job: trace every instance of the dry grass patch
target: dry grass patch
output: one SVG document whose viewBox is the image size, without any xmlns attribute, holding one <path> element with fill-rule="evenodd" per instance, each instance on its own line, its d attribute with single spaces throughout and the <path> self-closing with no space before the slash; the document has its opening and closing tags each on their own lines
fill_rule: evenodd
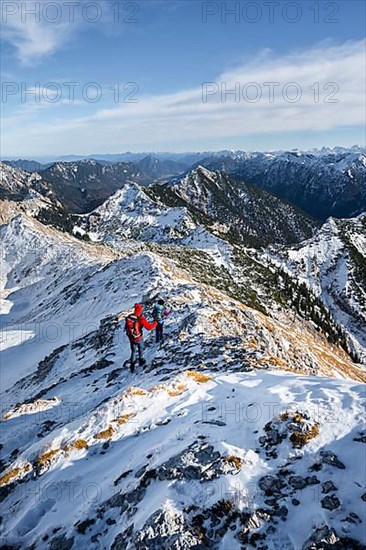
<svg viewBox="0 0 366 550">
<path fill-rule="evenodd" d="M 86 449 L 88 448 L 88 444 L 86 440 L 84 439 L 78 439 L 73 442 L 69 444 L 65 447 L 65 451 L 68 452 L 70 452 L 74 450 L 81 450 Z"/>
<path fill-rule="evenodd" d="M 123 425 L 127 423 L 129 419 L 133 418 L 136 415 L 133 413 L 126 413 L 119 416 L 115 419 L 114 418 L 113 422 L 117 422 L 119 425 Z"/>
<path fill-rule="evenodd" d="M 31 471 L 32 467 L 31 464 L 27 463 L 23 466 L 17 467 L 12 469 L 2 476 L 0 478 L 0 487 L 7 485 L 13 481 L 19 476 L 30 471 Z"/>
<path fill-rule="evenodd" d="M 224 457 L 224 460 L 229 463 L 236 467 L 238 469 L 240 469 L 243 463 L 242 459 L 235 455 L 229 455 L 231 456 Z"/>
<path fill-rule="evenodd" d="M 150 389 L 151 392 L 156 393 L 160 391 L 166 390 L 169 388 L 163 384 L 159 384 L 152 386 Z"/>
<path fill-rule="evenodd" d="M 286 369 L 287 368 L 286 361 L 283 359 L 278 357 L 272 356 L 270 356 L 268 360 L 269 364 L 280 368 L 282 369 Z"/>
<path fill-rule="evenodd" d="M 9 483 L 16 477 L 21 473 L 21 468 L 18 468 L 18 467 L 11 470 L 5 474 L 0 478 L 0 487 L 7 485 Z"/>
<path fill-rule="evenodd" d="M 280 421 L 287 422 L 288 424 L 288 428 L 292 430 L 292 432 L 289 438 L 294 448 L 301 448 L 312 439 L 318 436 L 320 431 L 319 423 L 315 422 L 312 425 L 310 422 L 310 418 L 306 415 L 299 411 L 291 412 L 287 411 L 280 415 Z"/>
<path fill-rule="evenodd" d="M 94 438 L 97 439 L 109 439 L 109 438 L 113 437 L 114 433 L 115 433 L 113 428 L 111 425 L 105 430 L 103 430 L 94 435 Z"/>
<path fill-rule="evenodd" d="M 173 387 L 169 389 L 168 390 L 168 394 L 173 397 L 176 397 L 182 394 L 186 389 L 186 385 L 181 383 L 177 384 Z"/>
<path fill-rule="evenodd" d="M 142 396 L 147 394 L 147 391 L 141 388 L 132 386 L 133 387 L 131 387 L 125 391 L 124 395 L 127 397 L 130 396 Z"/>
<path fill-rule="evenodd" d="M 250 337 L 248 341 L 248 344 L 246 345 L 252 346 L 256 346 L 256 347 L 258 346 L 258 342 L 254 337 Z"/>
<path fill-rule="evenodd" d="M 41 467 L 47 465 L 52 462 L 52 461 L 61 451 L 60 447 L 57 449 L 52 449 L 43 453 L 37 457 L 36 461 L 36 465 L 37 467 Z"/>
<path fill-rule="evenodd" d="M 209 376 L 198 372 L 196 371 L 187 371 L 186 374 L 189 377 L 195 379 L 193 380 L 199 383 L 205 383 L 213 379 Z"/>
<path fill-rule="evenodd" d="M 303 431 L 296 431 L 291 434 L 290 440 L 295 448 L 301 448 L 312 439 L 318 436 L 320 430 L 318 424 L 315 424 L 308 429 Z"/>
<path fill-rule="evenodd" d="M 306 420 L 301 412 L 298 411 L 297 410 L 292 418 L 292 422 L 296 423 L 300 423 Z"/>
</svg>

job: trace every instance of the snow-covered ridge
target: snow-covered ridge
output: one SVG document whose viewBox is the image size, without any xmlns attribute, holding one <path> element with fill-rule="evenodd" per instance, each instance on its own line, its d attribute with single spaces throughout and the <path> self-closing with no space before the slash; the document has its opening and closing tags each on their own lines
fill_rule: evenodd
<svg viewBox="0 0 366 550">
<path fill-rule="evenodd" d="M 208 251 L 219 263 L 228 265 L 227 259 L 230 253 L 230 246 L 219 238 L 211 234 L 205 227 L 198 225 L 193 221 L 186 208 L 182 207 L 168 207 L 158 200 L 154 200 L 145 193 L 143 188 L 131 182 L 119 190 L 102 205 L 86 216 L 80 218 L 82 231 L 86 231 L 93 241 L 107 242 L 116 248 L 120 248 L 129 239 L 138 239 L 144 242 L 173 243 L 190 246 L 199 249 Z M 75 226 L 75 232 L 80 230 Z"/>
<path fill-rule="evenodd" d="M 277 242 L 284 243 L 301 241 L 313 234 L 314 229 L 317 225 L 315 221 L 289 204 L 282 201 L 273 195 L 250 186 L 240 179 L 236 179 L 219 170 L 213 171 L 198 165 L 197 168 L 188 172 L 184 177 L 173 180 L 166 187 L 154 186 L 154 191 L 159 197 L 161 201 L 167 200 L 184 202 L 193 215 L 204 216 L 205 224 L 212 227 L 215 223 L 226 227 L 225 234 L 230 233 L 232 240 L 243 243 L 249 246 L 262 246 L 271 242 Z"/>
<path fill-rule="evenodd" d="M 332 313 L 335 319 L 345 328 L 362 362 L 366 363 L 366 298 L 365 285 L 362 279 L 362 267 L 366 262 L 366 213 L 356 218 L 347 220 L 329 219 L 312 239 L 292 248 L 283 249 L 273 248 L 268 250 L 269 256 L 276 262 L 301 281 L 308 285 L 316 295 L 320 297 Z"/>
<path fill-rule="evenodd" d="M 188 208 L 170 207 L 134 183 L 125 186 L 94 211 L 77 219 L 95 242 L 87 243 L 39 223 L 22 212 L 0 228 L 1 259 L 1 393 L 2 460 L 0 464 L 1 539 L 7 548 L 116 550 L 205 549 L 321 550 L 328 541 L 339 550 L 364 549 L 366 478 L 362 468 L 366 438 L 364 423 L 364 373 L 344 351 L 289 308 L 271 312 L 271 304 L 254 272 L 259 252 L 226 242 L 195 221 Z M 267 250 L 259 273 L 273 284 L 277 262 L 293 273 L 295 281 L 309 280 L 314 291 L 325 300 L 323 276 L 330 276 L 333 257 L 348 271 L 334 274 L 346 287 L 345 297 L 361 307 L 357 253 L 365 256 L 364 217 L 353 220 L 330 220 L 312 239 L 292 247 Z M 143 301 L 148 319 L 157 296 L 167 299 L 173 312 L 165 324 L 165 346 L 157 348 L 153 334 L 146 334 L 146 367 L 132 375 L 125 363 L 131 352 L 121 324 L 116 324 L 116 313 L 128 314 L 133 303 Z M 237 287 L 244 276 L 250 293 L 259 292 L 271 315 L 247 306 Z M 314 261 L 319 254 L 320 275 L 303 266 Z M 214 179 L 212 186 L 219 182 L 214 172 L 201 176 Z M 224 282 L 217 288 L 217 276 Z"/>
<path fill-rule="evenodd" d="M 225 156 L 210 156 L 199 162 L 207 168 L 224 171 L 272 193 L 281 198 L 290 202 L 318 219 L 323 220 L 332 215 L 338 217 L 354 216 L 366 210 L 366 150 L 361 148 L 343 150 L 338 148 L 333 150 L 324 150 L 317 152 L 284 151 L 269 153 L 256 152 Z"/>
<path fill-rule="evenodd" d="M 26 199 L 28 195 L 32 196 L 36 196 L 40 193 L 47 194 L 51 194 L 50 191 L 44 183 L 41 176 L 37 172 L 29 173 L 22 170 L 12 168 L 12 167 L 0 162 L 0 196 L 2 199 L 7 192 L 11 198 L 12 195 L 17 196 L 21 196 Z"/>
</svg>

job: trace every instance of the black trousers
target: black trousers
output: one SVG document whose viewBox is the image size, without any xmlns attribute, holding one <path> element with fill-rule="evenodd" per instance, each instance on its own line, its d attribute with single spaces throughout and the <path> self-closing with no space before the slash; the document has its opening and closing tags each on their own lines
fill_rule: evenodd
<svg viewBox="0 0 366 550">
<path fill-rule="evenodd" d="M 156 327 L 156 341 L 157 343 L 163 341 L 163 323 L 158 322 L 157 326 Z"/>
</svg>

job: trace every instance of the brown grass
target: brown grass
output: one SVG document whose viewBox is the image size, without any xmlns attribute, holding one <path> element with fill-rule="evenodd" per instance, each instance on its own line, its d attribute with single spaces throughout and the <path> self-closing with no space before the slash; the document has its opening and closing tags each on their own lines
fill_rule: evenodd
<svg viewBox="0 0 366 550">
<path fill-rule="evenodd" d="M 133 413 L 126 413 L 119 416 L 115 419 L 114 418 L 113 422 L 117 422 L 119 425 L 123 425 L 127 423 L 129 419 L 135 416 L 135 414 Z"/>
<path fill-rule="evenodd" d="M 32 467 L 30 463 L 26 463 L 22 466 L 21 466 L 14 468 L 2 476 L 0 478 L 0 487 L 4 486 L 8 484 L 18 476 L 22 474 L 24 474 L 32 470 Z"/>
<path fill-rule="evenodd" d="M 155 393 L 163 390 L 167 390 L 167 387 L 165 385 L 161 384 L 159 384 L 152 386 L 150 389 L 150 391 Z"/>
<path fill-rule="evenodd" d="M 257 350 L 259 346 L 257 340 L 255 338 L 251 337 L 248 342 L 248 344 L 244 347 L 249 350 Z"/>
<path fill-rule="evenodd" d="M 173 387 L 170 389 L 168 389 L 168 394 L 173 397 L 175 397 L 181 395 L 186 389 L 186 385 L 181 383 L 177 384 Z"/>
<path fill-rule="evenodd" d="M 196 371 L 188 371 L 186 372 L 187 376 L 188 376 L 194 379 L 194 381 L 198 382 L 199 383 L 205 383 L 213 379 L 210 376 L 200 373 Z"/>
<path fill-rule="evenodd" d="M 103 430 L 95 434 L 94 437 L 96 439 L 107 439 L 111 438 L 114 434 L 114 430 L 112 426 L 110 426 L 105 430 Z"/>
<path fill-rule="evenodd" d="M 289 439 L 292 443 L 294 448 L 301 448 L 309 441 L 319 435 L 320 428 L 318 423 L 314 423 L 311 427 L 305 425 L 304 427 L 303 423 L 308 421 L 300 411 L 291 412 L 287 411 L 279 416 L 281 421 L 289 421 L 294 423 L 298 425 L 298 429 L 297 429 L 291 434 Z"/>
<path fill-rule="evenodd" d="M 310 440 L 318 436 L 319 434 L 319 425 L 315 423 L 312 427 L 304 432 L 296 431 L 292 433 L 290 437 L 290 441 L 292 442 L 294 448 L 301 448 Z"/>
<path fill-rule="evenodd" d="M 298 411 L 296 411 L 294 417 L 293 415 L 292 421 L 295 423 L 300 423 L 305 420 L 305 419 L 302 414 Z"/>
<path fill-rule="evenodd" d="M 240 469 L 242 465 L 242 461 L 238 456 L 234 455 L 229 455 L 231 456 L 224 457 L 224 460 L 229 463 L 233 465 L 238 469 Z"/>
<path fill-rule="evenodd" d="M 146 390 L 145 390 L 141 388 L 132 386 L 133 387 L 128 388 L 124 394 L 125 396 L 138 395 L 145 395 L 147 394 Z"/>
<path fill-rule="evenodd" d="M 36 466 L 40 467 L 45 465 L 52 461 L 53 459 L 61 450 L 60 448 L 56 449 L 52 449 L 48 451 L 43 453 L 39 456 L 37 457 L 36 462 Z"/>
<path fill-rule="evenodd" d="M 9 483 L 22 472 L 21 468 L 17 467 L 5 474 L 0 478 L 0 487 L 7 485 Z"/>
<path fill-rule="evenodd" d="M 74 450 L 81 450 L 86 449 L 88 448 L 88 444 L 86 440 L 84 439 L 78 439 L 73 442 L 69 444 L 65 447 L 65 451 L 70 452 Z"/>
<path fill-rule="evenodd" d="M 286 363 L 284 359 L 278 357 L 272 356 L 271 355 L 268 361 L 269 363 L 270 364 L 278 367 L 284 369 L 286 368 Z"/>
</svg>

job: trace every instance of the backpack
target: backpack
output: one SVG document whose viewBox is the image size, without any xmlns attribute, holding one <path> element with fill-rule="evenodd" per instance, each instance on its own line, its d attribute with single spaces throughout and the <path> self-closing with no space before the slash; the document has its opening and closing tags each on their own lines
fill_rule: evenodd
<svg viewBox="0 0 366 550">
<path fill-rule="evenodd" d="M 135 316 L 136 315 L 128 315 L 130 316 L 126 317 L 125 324 L 125 330 L 128 337 L 131 341 L 135 341 L 141 338 L 142 336 L 142 332 L 140 322 L 140 318 Z"/>
<path fill-rule="evenodd" d="M 155 304 L 153 310 L 153 319 L 156 321 L 161 321 L 163 317 L 163 306 L 159 305 L 160 304 Z"/>
</svg>

